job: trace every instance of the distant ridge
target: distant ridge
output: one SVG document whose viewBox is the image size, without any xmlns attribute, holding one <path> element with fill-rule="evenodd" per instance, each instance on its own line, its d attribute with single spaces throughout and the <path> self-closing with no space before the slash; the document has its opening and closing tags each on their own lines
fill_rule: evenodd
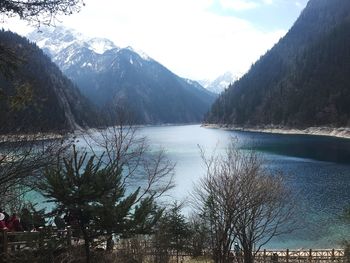
<svg viewBox="0 0 350 263">
<path fill-rule="evenodd" d="M 215 95 L 205 89 L 198 83 L 179 77 L 157 62 L 143 53 L 137 52 L 130 47 L 120 48 L 108 39 L 87 38 L 76 32 L 63 27 L 58 27 L 54 29 L 43 29 L 41 33 L 35 31 L 27 36 L 44 50 L 69 78 L 75 82 L 82 93 L 88 97 L 91 101 L 107 114 L 111 108 L 118 107 L 127 108 L 133 115 L 136 122 L 142 124 L 185 123 L 201 122 L 215 99 Z"/>
<path fill-rule="evenodd" d="M 350 1 L 338 0 L 310 0 L 307 6 L 286 36 L 279 41 L 275 46 L 257 61 L 248 72 L 238 81 L 233 84 L 216 100 L 206 118 L 205 122 L 210 123 L 234 125 L 240 127 L 259 127 L 270 126 L 298 128 L 305 128 L 315 126 L 350 127 Z"/>
</svg>

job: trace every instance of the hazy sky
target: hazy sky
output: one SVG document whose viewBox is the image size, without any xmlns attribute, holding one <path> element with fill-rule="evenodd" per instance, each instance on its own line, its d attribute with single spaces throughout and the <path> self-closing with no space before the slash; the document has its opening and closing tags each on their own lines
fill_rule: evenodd
<svg viewBox="0 0 350 263">
<path fill-rule="evenodd" d="M 88 36 L 109 38 L 119 47 L 131 46 L 137 50 L 141 50 L 180 76 L 195 79 L 212 79 L 228 71 L 238 75 L 245 73 L 254 62 L 277 42 L 291 27 L 306 4 L 309 0 L 85 0 L 86 5 L 80 13 L 65 17 L 60 17 L 61 24 L 75 29 Z M 26 34 L 34 29 L 27 26 L 25 22 L 20 22 L 16 19 L 7 19 L 3 24 L 3 28 L 8 28 L 21 34 Z"/>
</svg>

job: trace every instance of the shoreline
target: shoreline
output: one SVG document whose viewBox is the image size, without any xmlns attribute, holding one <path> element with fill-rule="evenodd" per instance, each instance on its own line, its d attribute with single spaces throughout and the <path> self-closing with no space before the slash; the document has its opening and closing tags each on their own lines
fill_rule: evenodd
<svg viewBox="0 0 350 263">
<path fill-rule="evenodd" d="M 324 136 L 340 138 L 346 139 L 350 139 L 350 127 L 330 128 L 332 127 L 311 127 L 304 129 L 289 128 L 277 126 L 252 127 L 238 127 L 233 125 L 219 124 L 202 124 L 201 127 L 212 129 L 220 129 L 234 131 L 256 132 L 259 133 L 283 134 L 288 135 L 305 135 Z"/>
<path fill-rule="evenodd" d="M 94 127 L 82 129 L 77 129 L 73 131 L 67 132 L 63 131 L 59 132 L 47 132 L 27 133 L 29 134 L 24 133 L 14 134 L 9 133 L 7 134 L 0 134 L 0 143 L 4 143 L 10 142 L 8 143 L 17 142 L 40 141 L 56 139 L 61 139 L 65 137 L 73 136 L 77 136 L 91 132 L 95 132 L 97 131 L 106 129 L 114 126 L 109 126 L 105 127 Z M 133 125 L 134 128 L 140 129 L 150 127 L 165 127 L 176 126 L 197 125 L 201 125 L 201 123 L 175 123 L 153 124 L 145 124 Z M 124 125 L 127 126 L 129 125 Z"/>
<path fill-rule="evenodd" d="M 326 127 L 311 127 L 304 129 L 288 128 L 279 126 L 275 126 L 269 125 L 270 126 L 252 127 L 244 127 L 225 124 L 211 124 L 189 123 L 184 124 L 169 124 L 147 125 L 136 125 L 137 128 L 158 127 L 180 126 L 189 125 L 199 124 L 201 127 L 211 129 L 219 129 L 233 131 L 264 133 L 288 135 L 305 135 L 324 136 L 347 139 L 350 139 L 350 127 L 342 127 L 338 128 Z M 41 141 L 43 140 L 60 139 L 67 136 L 78 136 L 82 134 L 99 130 L 104 128 L 89 128 L 87 129 L 78 129 L 73 132 L 61 133 L 48 132 L 48 133 L 43 132 L 27 134 L 0 134 L 0 143 L 9 142 Z"/>
<path fill-rule="evenodd" d="M 6 143 L 25 142 L 29 142 L 50 140 L 57 139 L 61 139 L 66 135 L 64 135 L 57 133 L 47 133 L 37 132 L 39 133 L 23 134 L 1 134 L 0 137 L 0 143 Z"/>
</svg>

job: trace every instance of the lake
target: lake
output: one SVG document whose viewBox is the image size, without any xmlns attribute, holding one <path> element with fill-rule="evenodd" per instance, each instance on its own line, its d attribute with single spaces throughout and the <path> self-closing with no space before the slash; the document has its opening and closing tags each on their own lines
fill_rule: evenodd
<svg viewBox="0 0 350 263">
<path fill-rule="evenodd" d="M 266 248 L 296 249 L 301 248 L 322 248 L 339 247 L 342 240 L 350 236 L 350 226 L 343 224 L 340 218 L 343 209 L 350 204 L 350 140 L 331 137 L 303 135 L 285 135 L 231 131 L 203 128 L 198 125 L 189 125 L 185 126 L 169 126 L 147 127 L 141 129 L 141 133 L 149 138 L 150 144 L 154 147 L 161 147 L 165 148 L 170 159 L 177 163 L 175 180 L 177 186 L 171 193 L 173 200 L 187 201 L 195 183 L 204 175 L 203 165 L 199 153 L 199 145 L 210 154 L 216 147 L 218 151 L 223 151 L 233 137 L 237 138 L 240 149 L 249 149 L 253 147 L 262 154 L 267 163 L 268 169 L 283 171 L 291 188 L 298 194 L 297 214 L 300 220 L 298 230 L 275 239 L 268 244 Z"/>
<path fill-rule="evenodd" d="M 176 163 L 176 169 L 175 180 L 176 186 L 170 193 L 170 200 L 184 201 L 187 205 L 194 185 L 204 174 L 204 169 L 199 150 L 200 145 L 209 155 L 215 149 L 219 152 L 223 152 L 230 142 L 232 137 L 236 138 L 240 149 L 247 150 L 254 148 L 263 155 L 268 169 L 283 171 L 289 186 L 297 196 L 297 205 L 296 212 L 299 219 L 296 231 L 273 239 L 265 248 L 281 249 L 318 248 L 335 248 L 340 246 L 342 241 L 350 236 L 350 226 L 343 223 L 340 219 L 343 209 L 350 204 L 350 140 L 330 137 L 303 135 L 284 135 L 222 130 L 203 128 L 198 125 L 186 125 L 182 126 L 156 126 L 140 128 L 140 133 L 148 138 L 151 147 L 155 149 L 161 147 L 165 149 L 169 158 Z M 185 213 L 190 213 L 191 209 L 188 205 L 185 209 Z"/>
</svg>

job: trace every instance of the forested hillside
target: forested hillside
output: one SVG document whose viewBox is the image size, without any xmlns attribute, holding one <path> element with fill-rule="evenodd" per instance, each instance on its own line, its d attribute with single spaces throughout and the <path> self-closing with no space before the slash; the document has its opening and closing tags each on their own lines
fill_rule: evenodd
<svg viewBox="0 0 350 263">
<path fill-rule="evenodd" d="M 330 126 L 335 127 L 350 126 L 350 1 L 338 0 L 310 0 L 307 6 L 286 36 L 252 66 L 249 72 L 228 88 L 216 101 L 206 119 L 208 123 L 230 124 L 248 127 L 267 125 L 275 125 L 287 127 L 303 128 L 314 126 Z"/>
<path fill-rule="evenodd" d="M 0 53 L 6 52 L 7 56 L 11 58 L 11 61 L 2 61 L 0 75 L 0 133 L 33 132 L 53 132 L 70 131 L 80 127 L 93 126 L 97 124 L 97 114 L 90 103 L 84 98 L 70 80 L 64 76 L 57 66 L 33 43 L 26 39 L 14 33 L 2 30 L 0 33 Z"/>
</svg>

